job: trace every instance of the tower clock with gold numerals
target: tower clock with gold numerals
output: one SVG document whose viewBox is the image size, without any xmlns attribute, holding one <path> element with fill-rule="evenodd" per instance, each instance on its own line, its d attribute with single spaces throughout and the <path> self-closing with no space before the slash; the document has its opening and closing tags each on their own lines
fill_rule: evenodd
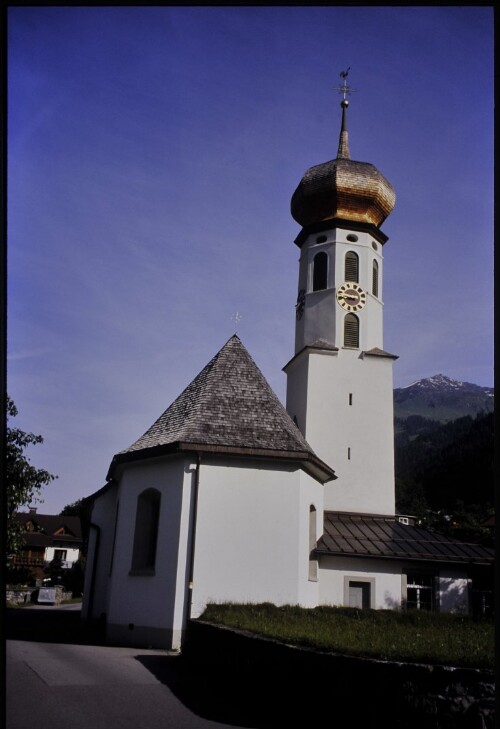
<svg viewBox="0 0 500 729">
<path fill-rule="evenodd" d="M 366 293 L 357 283 L 347 282 L 338 287 L 336 296 L 337 301 L 342 308 L 350 312 L 356 312 L 363 308 L 366 302 Z"/>
</svg>

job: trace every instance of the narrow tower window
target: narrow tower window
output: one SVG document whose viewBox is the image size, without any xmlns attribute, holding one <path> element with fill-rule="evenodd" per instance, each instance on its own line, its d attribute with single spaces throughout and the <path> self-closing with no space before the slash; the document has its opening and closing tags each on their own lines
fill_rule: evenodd
<svg viewBox="0 0 500 729">
<path fill-rule="evenodd" d="M 346 252 L 345 261 L 345 281 L 355 282 L 358 283 L 359 281 L 359 258 L 357 254 L 352 251 Z"/>
<path fill-rule="evenodd" d="M 373 262 L 372 277 L 372 294 L 378 298 L 379 284 L 379 268 L 378 263 L 375 259 Z"/>
<path fill-rule="evenodd" d="M 327 254 L 324 252 L 318 252 L 314 258 L 313 263 L 313 291 L 323 290 L 327 288 L 327 280 L 328 258 Z"/>
<path fill-rule="evenodd" d="M 349 393 L 349 406 L 352 406 L 353 402 L 353 397 L 352 393 Z"/>
<path fill-rule="evenodd" d="M 345 316 L 344 323 L 344 346 L 358 348 L 359 346 L 359 318 L 354 314 L 350 313 Z"/>
<path fill-rule="evenodd" d="M 136 517 L 132 563 L 132 571 L 139 570 L 153 570 L 155 566 L 159 516 L 161 495 L 156 489 L 147 489 L 138 495 L 137 504 Z"/>
</svg>

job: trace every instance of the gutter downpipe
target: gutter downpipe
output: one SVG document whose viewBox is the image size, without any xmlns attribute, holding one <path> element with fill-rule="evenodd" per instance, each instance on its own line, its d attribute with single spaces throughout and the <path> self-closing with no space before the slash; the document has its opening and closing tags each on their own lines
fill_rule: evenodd
<svg viewBox="0 0 500 729">
<path fill-rule="evenodd" d="M 193 591 L 193 582 L 195 558 L 196 529 L 197 523 L 198 499 L 200 477 L 201 457 L 201 453 L 197 452 L 196 456 L 197 458 L 195 476 L 192 513 L 191 516 L 191 523 L 190 527 L 191 541 L 189 561 L 188 586 L 187 616 L 187 620 L 191 619 Z"/>
<path fill-rule="evenodd" d="M 100 543 L 101 529 L 98 525 L 90 522 L 89 527 L 96 530 L 96 536 L 94 548 L 94 553 L 92 567 L 92 574 L 89 592 L 89 598 L 87 612 L 87 624 L 89 624 L 92 619 L 92 613 L 95 589 L 95 585 L 97 565 L 98 556 Z"/>
</svg>

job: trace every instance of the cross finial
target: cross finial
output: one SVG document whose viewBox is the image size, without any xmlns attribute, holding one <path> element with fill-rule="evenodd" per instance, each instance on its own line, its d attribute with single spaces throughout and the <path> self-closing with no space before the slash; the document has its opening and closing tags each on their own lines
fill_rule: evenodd
<svg viewBox="0 0 500 729">
<path fill-rule="evenodd" d="M 237 326 L 239 322 L 242 318 L 242 314 L 241 316 L 237 310 L 236 313 L 231 316 L 231 319 L 235 324 Z"/>
<path fill-rule="evenodd" d="M 347 82 L 347 78 L 350 70 L 350 66 L 344 71 L 340 71 L 340 76 L 343 80 L 342 85 L 335 87 L 335 90 L 343 95 L 343 99 L 341 103 L 342 106 L 348 106 L 347 96 L 355 91 L 352 87 L 348 86 Z"/>
<path fill-rule="evenodd" d="M 350 66 L 345 70 L 340 72 L 340 76 L 343 80 L 343 84 L 335 88 L 335 90 L 343 95 L 340 105 L 342 109 L 342 122 L 337 155 L 337 158 L 350 159 L 350 153 L 348 140 L 347 123 L 346 114 L 349 103 L 347 96 L 354 91 L 347 83 L 347 78 L 350 70 Z"/>
</svg>

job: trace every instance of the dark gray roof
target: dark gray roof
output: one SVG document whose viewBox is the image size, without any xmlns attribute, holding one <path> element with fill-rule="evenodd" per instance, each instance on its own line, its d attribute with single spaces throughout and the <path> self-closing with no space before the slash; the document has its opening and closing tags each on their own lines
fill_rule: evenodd
<svg viewBox="0 0 500 729">
<path fill-rule="evenodd" d="M 238 337 L 234 335 L 151 427 L 132 445 L 115 456 L 112 464 L 132 459 L 159 455 L 177 450 L 194 450 L 299 460 L 303 467 L 322 482 L 335 478 L 334 471 L 317 457 L 269 385 Z"/>
<path fill-rule="evenodd" d="M 377 347 L 372 348 L 372 349 L 363 351 L 363 355 L 376 356 L 388 358 L 393 359 L 398 359 L 398 356 L 385 351 Z"/>
<path fill-rule="evenodd" d="M 74 543 L 77 548 L 82 542 L 81 522 L 79 517 L 75 516 L 69 516 L 51 515 L 23 512 L 17 512 L 15 515 L 15 520 L 21 523 L 26 529 L 31 528 L 22 535 L 26 538 L 25 543 L 30 546 L 45 546 L 56 545 L 61 542 L 68 543 Z"/>
<path fill-rule="evenodd" d="M 393 516 L 382 516 L 329 511 L 324 514 L 324 532 L 317 544 L 316 552 L 334 555 L 373 557 L 404 560 L 425 560 L 437 562 L 480 563 L 493 563 L 494 551 L 480 545 L 460 542 L 441 534 L 422 527 L 402 524 Z"/>
<path fill-rule="evenodd" d="M 316 340 L 311 344 L 307 344 L 292 357 L 286 364 L 282 369 L 285 373 L 290 364 L 296 360 L 302 353 L 306 351 L 315 350 L 319 352 L 338 352 L 339 348 L 332 343 L 325 339 L 320 338 Z"/>
</svg>

